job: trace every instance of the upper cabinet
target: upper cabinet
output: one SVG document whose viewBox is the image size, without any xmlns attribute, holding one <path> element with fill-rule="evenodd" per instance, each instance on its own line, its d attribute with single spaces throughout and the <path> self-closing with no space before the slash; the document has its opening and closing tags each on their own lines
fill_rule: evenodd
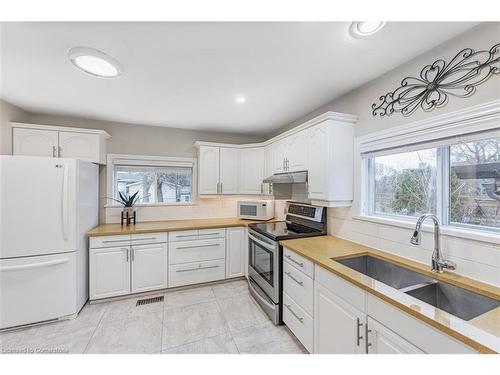
<svg viewBox="0 0 500 375">
<path fill-rule="evenodd" d="M 239 192 L 242 194 L 262 194 L 264 191 L 262 180 L 264 179 L 265 157 L 265 151 L 263 147 L 253 147 L 251 148 L 242 148 L 240 151 L 239 176 Z"/>
<path fill-rule="evenodd" d="M 306 129 L 287 136 L 277 141 L 272 144 L 273 173 L 277 173 L 301 171 L 307 170 L 308 147 L 307 134 L 307 129 Z"/>
<path fill-rule="evenodd" d="M 57 157 L 74 158 L 99 164 L 106 164 L 106 140 L 110 137 L 108 133 L 100 130 L 84 129 L 38 125 L 13 123 L 13 155 L 19 155 Z"/>
<path fill-rule="evenodd" d="M 351 204 L 353 197 L 353 157 L 354 129 L 352 123 L 328 119 L 308 129 L 308 182 L 309 198 L 314 204 L 331 207 L 347 206 Z"/>
<path fill-rule="evenodd" d="M 235 148 L 201 145 L 198 152 L 199 158 L 199 166 L 198 187 L 200 195 L 229 194 L 238 194 L 239 160 L 239 149 Z"/>
</svg>

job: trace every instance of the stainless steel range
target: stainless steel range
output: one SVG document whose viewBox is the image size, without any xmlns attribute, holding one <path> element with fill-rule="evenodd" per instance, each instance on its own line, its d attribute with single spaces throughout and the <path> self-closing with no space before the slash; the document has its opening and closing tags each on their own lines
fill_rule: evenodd
<svg viewBox="0 0 500 375">
<path fill-rule="evenodd" d="M 283 256 L 282 246 L 278 245 L 280 240 L 326 235 L 326 208 L 297 202 L 286 202 L 286 220 L 270 223 L 258 223 L 249 225 L 249 267 L 248 272 L 250 293 L 277 326 L 282 323 L 282 271 Z"/>
</svg>

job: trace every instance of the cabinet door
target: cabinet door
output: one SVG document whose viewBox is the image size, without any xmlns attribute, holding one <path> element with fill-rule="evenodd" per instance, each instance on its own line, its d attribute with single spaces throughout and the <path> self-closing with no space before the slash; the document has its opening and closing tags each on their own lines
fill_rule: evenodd
<svg viewBox="0 0 500 375">
<path fill-rule="evenodd" d="M 318 283 L 314 282 L 314 352 L 320 354 L 350 354 L 365 353 L 364 330 L 365 315 Z"/>
<path fill-rule="evenodd" d="M 226 228 L 226 278 L 240 277 L 245 275 L 245 240 L 246 238 L 245 233 L 245 229 L 241 227 L 234 228 Z"/>
<path fill-rule="evenodd" d="M 199 173 L 198 177 L 199 181 L 198 183 L 199 189 L 198 194 L 202 195 L 205 194 L 218 194 L 219 178 L 219 166 L 220 168 L 219 159 L 219 147 L 205 146 L 200 146 L 199 151 Z"/>
<path fill-rule="evenodd" d="M 223 194 L 237 194 L 238 192 L 239 152 L 240 150 L 236 148 L 226 148 L 222 147 L 220 150 L 220 192 Z"/>
<path fill-rule="evenodd" d="M 368 317 L 367 322 L 370 331 L 368 337 L 369 346 L 368 347 L 368 354 L 423 354 L 424 352 L 391 330 L 370 317 Z"/>
<path fill-rule="evenodd" d="M 99 135 L 95 134 L 59 131 L 59 157 L 74 158 L 95 163 L 100 163 L 100 151 L 99 147 L 100 139 Z"/>
<path fill-rule="evenodd" d="M 50 157 L 57 157 L 58 137 L 58 131 L 42 130 L 19 128 L 13 128 L 13 155 L 43 156 Z"/>
<path fill-rule="evenodd" d="M 245 148 L 240 150 L 239 180 L 239 193 L 244 194 L 260 194 L 264 193 L 262 181 L 264 177 L 264 147 L 257 147 L 255 148 Z"/>
<path fill-rule="evenodd" d="M 166 244 L 150 244 L 148 245 L 135 245 L 131 247 L 132 280 L 131 281 L 131 292 L 134 293 L 158 289 L 167 288 L 167 271 L 168 267 L 167 260 L 167 248 Z"/>
<path fill-rule="evenodd" d="M 281 140 L 273 143 L 272 146 L 272 156 L 273 164 L 272 173 L 281 173 L 285 171 L 285 162 L 284 162 L 286 155 L 286 151 L 287 143 L 285 138 Z"/>
<path fill-rule="evenodd" d="M 287 160 L 287 171 L 300 171 L 307 170 L 308 164 L 307 160 L 308 154 L 307 156 L 308 144 L 307 129 L 296 133 L 289 136 L 285 139 L 286 143 L 286 150 L 285 157 Z"/>
<path fill-rule="evenodd" d="M 329 143 L 328 124 L 325 122 L 309 129 L 308 142 L 308 181 L 309 199 L 315 199 L 328 200 L 328 178 L 330 174 L 328 169 L 329 161 Z"/>
<path fill-rule="evenodd" d="M 104 298 L 122 295 L 130 293 L 130 266 L 129 247 L 110 247 L 112 248 L 94 249 L 90 249 L 90 263 L 89 267 L 90 275 L 90 300 Z"/>
</svg>

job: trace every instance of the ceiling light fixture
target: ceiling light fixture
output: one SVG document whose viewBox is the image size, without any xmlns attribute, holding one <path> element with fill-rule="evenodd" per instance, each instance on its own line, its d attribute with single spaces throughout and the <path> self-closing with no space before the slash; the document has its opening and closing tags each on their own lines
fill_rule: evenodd
<svg viewBox="0 0 500 375">
<path fill-rule="evenodd" d="M 246 98 L 243 96 L 238 96 L 235 98 L 235 102 L 240 103 L 244 103 L 246 102 Z"/>
<path fill-rule="evenodd" d="M 350 31 L 353 36 L 357 38 L 364 38 L 372 35 L 379 31 L 384 27 L 385 23 L 384 21 L 360 21 L 356 22 L 353 22 L 350 27 Z"/>
<path fill-rule="evenodd" d="M 92 48 L 84 47 L 75 47 L 70 50 L 68 54 L 70 60 L 72 64 L 82 71 L 93 76 L 101 78 L 118 78 L 121 74 L 121 67 L 117 60 L 101 51 Z"/>
</svg>

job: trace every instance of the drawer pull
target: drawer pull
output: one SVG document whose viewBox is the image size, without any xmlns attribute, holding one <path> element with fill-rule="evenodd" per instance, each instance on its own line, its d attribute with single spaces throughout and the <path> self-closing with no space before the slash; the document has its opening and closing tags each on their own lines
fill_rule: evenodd
<svg viewBox="0 0 500 375">
<path fill-rule="evenodd" d="M 209 269 L 217 268 L 220 266 L 218 265 L 213 265 L 215 266 L 200 267 L 196 268 L 186 269 L 177 270 L 176 272 L 180 273 L 181 272 L 196 271 L 200 270 Z"/>
<path fill-rule="evenodd" d="M 154 237 L 150 237 L 148 238 L 144 238 L 132 239 L 132 241 L 144 241 L 151 240 L 155 240 L 158 238 Z"/>
<path fill-rule="evenodd" d="M 303 317 L 299 317 L 291 308 L 290 305 L 284 304 L 285 306 L 296 319 L 299 320 L 300 323 L 303 323 L 303 319 L 305 319 Z"/>
<path fill-rule="evenodd" d="M 214 233 L 200 233 L 199 236 L 215 235 L 219 235 L 221 233 L 217 232 L 212 232 Z"/>
<path fill-rule="evenodd" d="M 127 242 L 130 240 L 126 239 L 122 239 L 118 240 L 103 240 L 102 243 L 110 243 L 123 242 Z"/>
<path fill-rule="evenodd" d="M 197 234 L 186 234 L 184 235 L 175 235 L 176 238 L 194 237 L 196 237 L 199 235 Z"/>
<path fill-rule="evenodd" d="M 303 262 L 299 262 L 293 259 L 290 255 L 286 254 L 285 257 L 286 257 L 291 261 L 301 267 L 304 267 L 304 263 Z"/>
<path fill-rule="evenodd" d="M 303 282 L 298 280 L 294 277 L 292 276 L 290 272 L 285 272 L 286 275 L 291 279 L 301 286 L 303 286 Z"/>
<path fill-rule="evenodd" d="M 209 247 L 220 246 L 220 244 L 208 244 L 206 245 L 202 245 L 190 246 L 186 246 L 178 247 L 175 249 L 189 249 L 196 248 Z"/>
</svg>

